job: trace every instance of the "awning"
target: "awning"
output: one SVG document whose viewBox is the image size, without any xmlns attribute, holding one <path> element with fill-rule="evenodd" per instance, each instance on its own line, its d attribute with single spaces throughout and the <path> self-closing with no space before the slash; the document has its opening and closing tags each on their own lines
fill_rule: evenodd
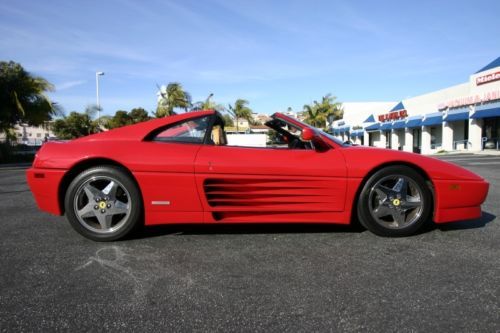
<svg viewBox="0 0 500 333">
<path fill-rule="evenodd" d="M 469 107 L 466 107 L 457 109 L 451 110 L 449 110 L 447 114 L 443 119 L 443 120 L 447 122 L 456 121 L 467 120 L 469 117 Z"/>
<path fill-rule="evenodd" d="M 478 110 L 477 108 L 476 111 L 472 114 L 470 118 L 475 119 L 483 118 L 496 117 L 500 117 L 500 106 L 490 108 L 482 109 Z"/>
<path fill-rule="evenodd" d="M 392 122 L 386 122 L 381 124 L 380 129 L 382 131 L 387 131 L 392 129 Z"/>
<path fill-rule="evenodd" d="M 349 131 L 350 130 L 350 126 L 345 126 L 341 127 L 338 127 L 333 129 L 333 133 L 336 135 L 340 135 L 341 134 Z"/>
<path fill-rule="evenodd" d="M 404 129 L 406 124 L 406 120 L 397 120 L 399 121 L 395 121 L 392 126 L 392 129 Z"/>
<path fill-rule="evenodd" d="M 365 130 L 368 131 L 378 131 L 380 128 L 380 123 L 376 123 L 374 124 L 373 124 L 369 126 L 365 127 Z"/>
<path fill-rule="evenodd" d="M 443 115 L 441 112 L 437 112 L 435 113 L 427 114 L 426 113 L 425 118 L 422 122 L 422 126 L 432 126 L 442 124 L 443 120 Z"/>
<path fill-rule="evenodd" d="M 407 119 L 406 126 L 407 128 L 411 128 L 418 127 L 422 126 L 422 116 L 415 116 Z"/>
<path fill-rule="evenodd" d="M 350 134 L 351 137 L 362 137 L 364 135 L 364 131 L 361 129 L 357 130 L 353 130 Z"/>
</svg>

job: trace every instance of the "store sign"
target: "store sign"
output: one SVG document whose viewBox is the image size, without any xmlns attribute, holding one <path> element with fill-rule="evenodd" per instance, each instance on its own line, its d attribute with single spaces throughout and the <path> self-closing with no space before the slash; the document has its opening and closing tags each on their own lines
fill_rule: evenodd
<svg viewBox="0 0 500 333">
<path fill-rule="evenodd" d="M 499 72 L 493 73 L 479 77 L 476 78 L 476 85 L 480 85 L 500 80 L 500 70 Z"/>
<path fill-rule="evenodd" d="M 379 114 L 378 119 L 380 122 L 391 121 L 399 119 L 405 118 L 408 116 L 406 110 L 402 110 L 398 111 L 392 112 L 385 114 L 380 115 Z"/>
<path fill-rule="evenodd" d="M 465 106 L 484 103 L 500 99 L 500 89 L 495 91 L 486 92 L 480 96 L 480 94 L 468 96 L 450 100 L 444 103 L 438 104 L 438 109 L 441 110 L 448 108 L 452 108 Z"/>
</svg>

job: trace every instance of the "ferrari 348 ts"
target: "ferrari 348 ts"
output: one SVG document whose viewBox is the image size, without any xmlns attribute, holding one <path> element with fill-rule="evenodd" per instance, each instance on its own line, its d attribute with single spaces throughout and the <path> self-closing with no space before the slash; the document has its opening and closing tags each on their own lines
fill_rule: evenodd
<svg viewBox="0 0 500 333">
<path fill-rule="evenodd" d="M 442 223 L 481 217 L 481 205 L 486 198 L 489 184 L 479 176 L 461 167 L 437 159 L 399 151 L 346 144 L 315 128 L 279 113 L 274 114 L 266 125 L 276 132 L 279 142 L 265 147 L 245 147 L 228 145 L 222 116 L 214 111 L 199 111 L 157 119 L 96 134 L 66 142 L 49 142 L 43 145 L 27 173 L 28 181 L 40 210 L 59 215 L 65 214 L 75 230 L 84 236 L 97 241 L 111 241 L 124 237 L 140 225 L 179 223 L 290 223 L 299 222 L 348 224 L 357 219 L 367 229 L 381 236 L 405 236 L 413 234 L 428 222 Z"/>
</svg>

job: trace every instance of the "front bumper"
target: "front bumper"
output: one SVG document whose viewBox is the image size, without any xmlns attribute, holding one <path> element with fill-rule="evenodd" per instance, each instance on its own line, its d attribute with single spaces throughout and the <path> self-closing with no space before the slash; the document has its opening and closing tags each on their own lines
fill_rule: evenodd
<svg viewBox="0 0 500 333">
<path fill-rule="evenodd" d="M 57 215 L 62 215 L 63 211 L 59 196 L 59 190 L 60 184 L 67 170 L 57 169 L 46 169 L 34 168 L 32 167 L 26 171 L 27 181 L 32 193 L 39 208 L 46 212 Z"/>
<path fill-rule="evenodd" d="M 463 220 L 476 219 L 481 217 L 481 204 L 485 201 L 489 188 L 489 183 L 483 180 L 439 180 L 434 181 L 435 201 L 435 206 L 434 221 L 437 223 L 443 223 Z"/>
</svg>

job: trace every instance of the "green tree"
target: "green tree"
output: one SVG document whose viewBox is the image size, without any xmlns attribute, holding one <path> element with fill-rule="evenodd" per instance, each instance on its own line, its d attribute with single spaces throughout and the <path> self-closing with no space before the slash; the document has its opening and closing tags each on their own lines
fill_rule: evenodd
<svg viewBox="0 0 500 333">
<path fill-rule="evenodd" d="M 141 122 L 150 120 L 151 118 L 146 110 L 140 107 L 136 108 L 134 108 L 129 112 L 129 116 L 133 124 Z"/>
<path fill-rule="evenodd" d="M 120 127 L 132 124 L 132 120 L 128 112 L 123 110 L 119 110 L 117 111 L 116 111 L 114 116 L 110 118 L 108 122 L 108 123 L 104 125 L 109 129 L 117 128 Z"/>
<path fill-rule="evenodd" d="M 0 61 L 0 132 L 8 133 L 11 128 L 16 124 L 20 122 L 26 123 L 30 125 L 39 125 L 46 121 L 51 120 L 53 115 L 58 115 L 60 112 L 48 98 L 45 93 L 54 90 L 53 85 L 44 79 L 40 77 L 33 76 L 28 72 L 19 64 L 12 61 L 8 62 Z"/>
<path fill-rule="evenodd" d="M 175 82 L 169 84 L 166 86 L 162 86 L 158 94 L 158 103 L 155 115 L 158 118 L 168 116 L 175 114 L 174 109 L 177 108 L 183 108 L 186 112 L 191 105 L 191 97 L 189 93 L 183 90 L 182 84 Z"/>
<path fill-rule="evenodd" d="M 105 121 L 99 122 L 102 124 L 108 129 L 111 129 L 133 124 L 149 120 L 150 118 L 146 110 L 142 108 L 134 108 L 129 112 L 121 110 L 116 111 L 114 116 L 110 117 Z"/>
<path fill-rule="evenodd" d="M 102 115 L 97 119 L 95 120 L 99 125 L 101 128 L 110 129 L 111 123 L 113 117 L 112 117 L 108 115 Z"/>
<path fill-rule="evenodd" d="M 234 123 L 232 117 L 228 114 L 224 114 L 222 117 L 224 121 L 224 126 L 229 127 L 235 126 L 234 125 Z"/>
<path fill-rule="evenodd" d="M 79 113 L 74 111 L 67 116 L 60 119 L 55 120 L 52 129 L 56 136 L 61 139 L 72 139 L 84 136 L 98 132 L 99 130 L 96 122 L 92 120 L 90 112 Z"/>
<path fill-rule="evenodd" d="M 214 94 L 212 93 L 203 101 L 198 101 L 194 103 L 193 104 L 192 111 L 211 110 L 219 111 L 220 112 L 224 111 L 224 105 L 220 104 L 216 102 L 212 99 Z"/>
<path fill-rule="evenodd" d="M 230 113 L 235 117 L 236 123 L 237 131 L 239 131 L 238 124 L 238 119 L 242 118 L 248 120 L 250 124 L 253 121 L 252 116 L 252 111 L 248 106 L 249 102 L 247 100 L 241 99 L 237 99 L 234 104 L 234 106 L 229 104 L 228 106 L 229 108 Z"/>
<path fill-rule="evenodd" d="M 332 94 L 328 94 L 322 97 L 321 102 L 314 101 L 312 105 L 304 105 L 303 110 L 306 116 L 305 122 L 311 125 L 319 128 L 323 127 L 330 126 L 333 121 L 337 119 L 341 119 L 343 117 L 343 113 L 342 104 L 336 101 L 336 97 L 331 95 Z"/>
<path fill-rule="evenodd" d="M 321 113 L 319 109 L 314 105 L 309 105 L 305 104 L 303 108 L 305 113 L 306 111 L 306 115 L 305 122 L 315 127 L 320 127 L 326 123 L 326 115 Z"/>
</svg>

